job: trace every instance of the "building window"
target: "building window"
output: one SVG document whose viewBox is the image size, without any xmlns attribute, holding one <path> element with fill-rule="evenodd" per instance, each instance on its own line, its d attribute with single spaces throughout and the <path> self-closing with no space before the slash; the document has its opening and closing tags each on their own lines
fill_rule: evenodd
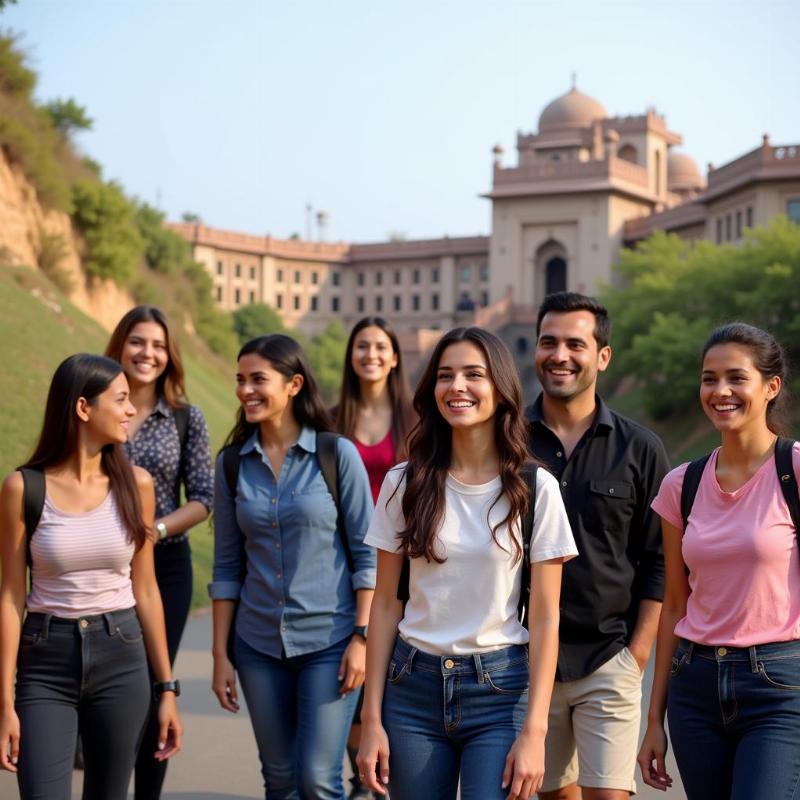
<svg viewBox="0 0 800 800">
<path fill-rule="evenodd" d="M 250 266 L 249 274 L 251 280 L 255 280 L 256 278 L 256 270 L 255 266 Z"/>
<path fill-rule="evenodd" d="M 469 265 L 461 268 L 461 282 L 470 282 L 472 275 L 472 269 Z"/>
<path fill-rule="evenodd" d="M 235 305 L 239 305 L 241 301 L 241 294 L 239 288 L 235 289 L 234 297 Z"/>
<path fill-rule="evenodd" d="M 435 293 L 431 295 L 431 308 L 434 312 L 439 310 L 439 294 Z"/>
<path fill-rule="evenodd" d="M 753 210 L 752 206 L 748 206 L 746 210 L 746 225 L 749 229 L 753 227 Z"/>
<path fill-rule="evenodd" d="M 548 295 L 558 292 L 566 291 L 567 287 L 567 265 L 565 260 L 558 256 L 554 256 L 545 264 L 545 294 Z"/>
<path fill-rule="evenodd" d="M 375 308 L 376 312 L 382 312 L 383 308 L 383 297 L 378 295 L 375 299 Z"/>
<path fill-rule="evenodd" d="M 399 270 L 395 270 L 394 273 L 394 284 L 396 285 L 400 285 L 401 283 L 401 273 Z"/>
<path fill-rule="evenodd" d="M 737 210 L 735 219 L 736 221 L 736 238 L 741 240 L 742 234 L 742 214 L 741 210 Z"/>
<path fill-rule="evenodd" d="M 295 271 L 294 274 L 294 283 L 296 284 L 300 284 L 301 282 L 301 272 L 299 271 Z"/>
<path fill-rule="evenodd" d="M 281 295 L 277 295 L 276 298 L 276 308 L 278 309 L 282 309 L 283 307 L 283 296 Z"/>
<path fill-rule="evenodd" d="M 278 283 L 282 283 L 283 281 L 283 270 L 279 268 L 276 272 L 276 282 Z"/>
<path fill-rule="evenodd" d="M 528 348 L 528 343 L 526 337 L 519 337 L 517 340 L 517 352 L 522 355 L 526 353 Z"/>
<path fill-rule="evenodd" d="M 420 283 L 420 270 L 418 269 L 414 269 L 413 271 L 412 277 L 412 281 L 415 285 Z"/>
<path fill-rule="evenodd" d="M 249 303 L 254 305 L 255 301 L 255 292 L 250 290 L 249 295 Z"/>
<path fill-rule="evenodd" d="M 300 310 L 301 306 L 301 300 L 300 296 L 296 295 L 295 295 L 293 299 L 293 304 L 294 310 Z"/>
<path fill-rule="evenodd" d="M 334 296 L 331 300 L 331 310 L 335 313 L 339 311 L 340 304 L 339 302 L 339 298 Z"/>
<path fill-rule="evenodd" d="M 730 241 L 732 238 L 732 214 L 728 213 L 725 218 L 725 235 L 726 241 Z"/>
<path fill-rule="evenodd" d="M 360 286 L 364 286 L 365 277 L 363 272 L 358 272 L 357 275 L 357 285 Z"/>
<path fill-rule="evenodd" d="M 314 270 L 311 274 L 311 284 L 313 285 L 317 285 L 318 283 L 318 272 Z"/>
<path fill-rule="evenodd" d="M 318 297 L 313 295 L 310 299 L 310 310 L 313 311 L 317 311 L 318 309 Z"/>
<path fill-rule="evenodd" d="M 217 287 L 216 290 L 216 294 L 217 302 L 221 302 L 222 300 L 222 287 Z"/>
<path fill-rule="evenodd" d="M 378 286 L 382 286 L 383 282 L 383 273 L 379 271 L 375 273 L 375 284 Z"/>
<path fill-rule="evenodd" d="M 235 275 L 236 279 L 241 277 L 241 264 L 237 263 L 235 266 Z"/>
<path fill-rule="evenodd" d="M 431 272 L 431 283 L 438 284 L 440 279 L 440 272 L 438 268 L 434 268 Z"/>
<path fill-rule="evenodd" d="M 420 297 L 417 293 L 412 296 L 412 311 L 420 311 Z"/>
<path fill-rule="evenodd" d="M 480 271 L 479 275 L 482 282 L 488 281 L 489 277 L 489 268 L 488 264 L 482 264 L 480 267 Z"/>
<path fill-rule="evenodd" d="M 790 220 L 800 223 L 800 199 L 791 199 L 787 201 L 787 215 Z"/>
<path fill-rule="evenodd" d="M 332 285 L 335 286 L 339 286 L 340 284 L 340 273 L 337 271 L 335 271 L 331 273 L 331 277 Z"/>
<path fill-rule="evenodd" d="M 483 290 L 481 293 L 481 304 L 484 308 L 485 307 L 489 305 L 489 295 L 488 291 Z"/>
<path fill-rule="evenodd" d="M 723 238 L 723 220 L 721 217 L 716 220 L 716 243 L 721 245 Z"/>
<path fill-rule="evenodd" d="M 223 272 L 223 262 L 218 260 L 217 265 L 217 274 L 222 276 Z"/>
<path fill-rule="evenodd" d="M 402 304 L 401 301 L 401 296 L 397 295 L 393 299 L 393 306 L 395 312 L 400 312 Z"/>
<path fill-rule="evenodd" d="M 358 298 L 357 296 L 357 311 L 359 312 L 363 312 L 365 307 L 364 298 L 363 296 L 359 296 Z"/>
</svg>

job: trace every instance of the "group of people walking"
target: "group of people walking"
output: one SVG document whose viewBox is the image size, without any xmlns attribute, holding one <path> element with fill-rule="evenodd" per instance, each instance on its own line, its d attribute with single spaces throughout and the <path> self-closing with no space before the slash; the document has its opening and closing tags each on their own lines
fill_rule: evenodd
<svg viewBox="0 0 800 800">
<path fill-rule="evenodd" d="M 213 690 L 223 709 L 238 712 L 240 687 L 248 706 L 268 800 L 344 799 L 343 758 L 347 751 L 355 773 L 348 797 L 411 800 L 462 800 L 622 800 L 635 792 L 636 761 L 645 784 L 667 790 L 665 717 L 688 800 L 793 798 L 800 792 L 800 560 L 798 553 L 800 446 L 780 437 L 787 376 L 781 348 L 767 332 L 738 322 L 714 330 L 703 351 L 699 401 L 723 441 L 708 457 L 672 470 L 658 436 L 609 408 L 597 394 L 596 381 L 612 360 L 607 310 L 590 297 L 564 291 L 545 298 L 537 319 L 535 367 L 543 392 L 527 409 L 514 359 L 499 337 L 477 327 L 454 329 L 440 339 L 411 397 L 396 335 L 381 317 L 364 318 L 348 339 L 339 403 L 327 409 L 302 348 L 285 334 L 260 336 L 241 347 L 236 368 L 237 417 L 213 468 L 203 413 L 187 402 L 180 356 L 163 313 L 139 306 L 120 321 L 104 356 L 72 355 L 55 372 L 35 454 L 3 484 L 0 609 L 0 765 L 17 773 L 23 800 L 68 798 L 76 735 L 81 733 L 85 764 L 84 800 L 124 799 L 135 766 L 135 798 L 159 798 L 167 759 L 180 749 L 182 732 L 172 668 L 191 599 L 191 561 L 186 531 L 214 511 Z M 644 739 L 639 749 L 642 676 L 657 638 L 653 685 Z"/>
</svg>

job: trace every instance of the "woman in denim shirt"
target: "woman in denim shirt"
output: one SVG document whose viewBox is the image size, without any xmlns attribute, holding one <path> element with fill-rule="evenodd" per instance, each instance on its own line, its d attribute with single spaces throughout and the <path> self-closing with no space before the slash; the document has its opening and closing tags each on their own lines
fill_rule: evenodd
<svg viewBox="0 0 800 800">
<path fill-rule="evenodd" d="M 235 670 L 226 650 L 231 626 L 235 625 L 234 657 L 256 736 L 267 795 L 272 800 L 343 798 L 341 769 L 347 732 L 365 670 L 366 631 L 375 578 L 375 553 L 363 543 L 373 508 L 367 473 L 353 444 L 341 436 L 336 443 L 341 521 L 317 459 L 317 434 L 333 427 L 301 347 L 287 335 L 270 335 L 249 341 L 239 352 L 236 395 L 242 407 L 226 444 L 239 450 L 235 492 L 230 489 L 223 465 L 224 452 L 218 457 L 215 484 L 215 554 L 212 585 L 214 628 L 214 690 L 224 710 L 238 712 Z"/>
</svg>

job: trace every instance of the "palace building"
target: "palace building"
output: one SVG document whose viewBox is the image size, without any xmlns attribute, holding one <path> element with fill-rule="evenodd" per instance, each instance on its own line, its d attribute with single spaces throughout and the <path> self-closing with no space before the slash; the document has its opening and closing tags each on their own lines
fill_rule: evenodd
<svg viewBox="0 0 800 800">
<path fill-rule="evenodd" d="M 516 164 L 504 165 L 502 148 L 495 146 L 492 187 L 484 195 L 492 205 L 491 235 L 363 244 L 313 242 L 237 233 L 188 222 L 171 226 L 192 244 L 194 258 L 205 265 L 213 279 L 216 302 L 229 311 L 250 303 L 267 303 L 279 312 L 287 325 L 312 335 L 338 319 L 347 327 L 369 313 L 384 316 L 402 336 L 403 350 L 414 364 L 444 330 L 459 324 L 478 324 L 496 331 L 514 349 L 526 383 L 532 379 L 531 350 L 536 307 L 547 293 L 564 289 L 592 293 L 600 282 L 613 282 L 613 268 L 621 248 L 629 247 L 659 229 L 687 238 L 732 243 L 741 242 L 745 228 L 762 225 L 780 213 L 800 222 L 800 145 L 775 146 L 765 134 L 761 146 L 720 167 L 709 166 L 704 178 L 693 158 L 678 149 L 683 140 L 653 108 L 634 116 L 610 117 L 602 104 L 574 88 L 544 107 L 535 132 L 518 134 Z"/>
</svg>

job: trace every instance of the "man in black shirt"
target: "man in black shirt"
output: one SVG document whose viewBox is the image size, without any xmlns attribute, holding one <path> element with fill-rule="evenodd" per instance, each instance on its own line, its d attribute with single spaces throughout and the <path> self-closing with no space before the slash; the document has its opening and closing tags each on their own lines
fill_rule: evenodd
<svg viewBox="0 0 800 800">
<path fill-rule="evenodd" d="M 580 556 L 564 565 L 561 599 L 560 648 L 546 743 L 546 769 L 540 800 L 626 800 L 635 789 L 634 776 L 640 723 L 641 679 L 656 634 L 663 593 L 663 560 L 659 522 L 649 505 L 669 467 L 661 440 L 654 433 L 609 409 L 596 394 L 597 375 L 608 367 L 611 356 L 608 312 L 592 298 L 569 292 L 548 295 L 538 313 L 535 364 L 544 391 L 528 410 L 532 451 L 558 478 Z"/>
</svg>

